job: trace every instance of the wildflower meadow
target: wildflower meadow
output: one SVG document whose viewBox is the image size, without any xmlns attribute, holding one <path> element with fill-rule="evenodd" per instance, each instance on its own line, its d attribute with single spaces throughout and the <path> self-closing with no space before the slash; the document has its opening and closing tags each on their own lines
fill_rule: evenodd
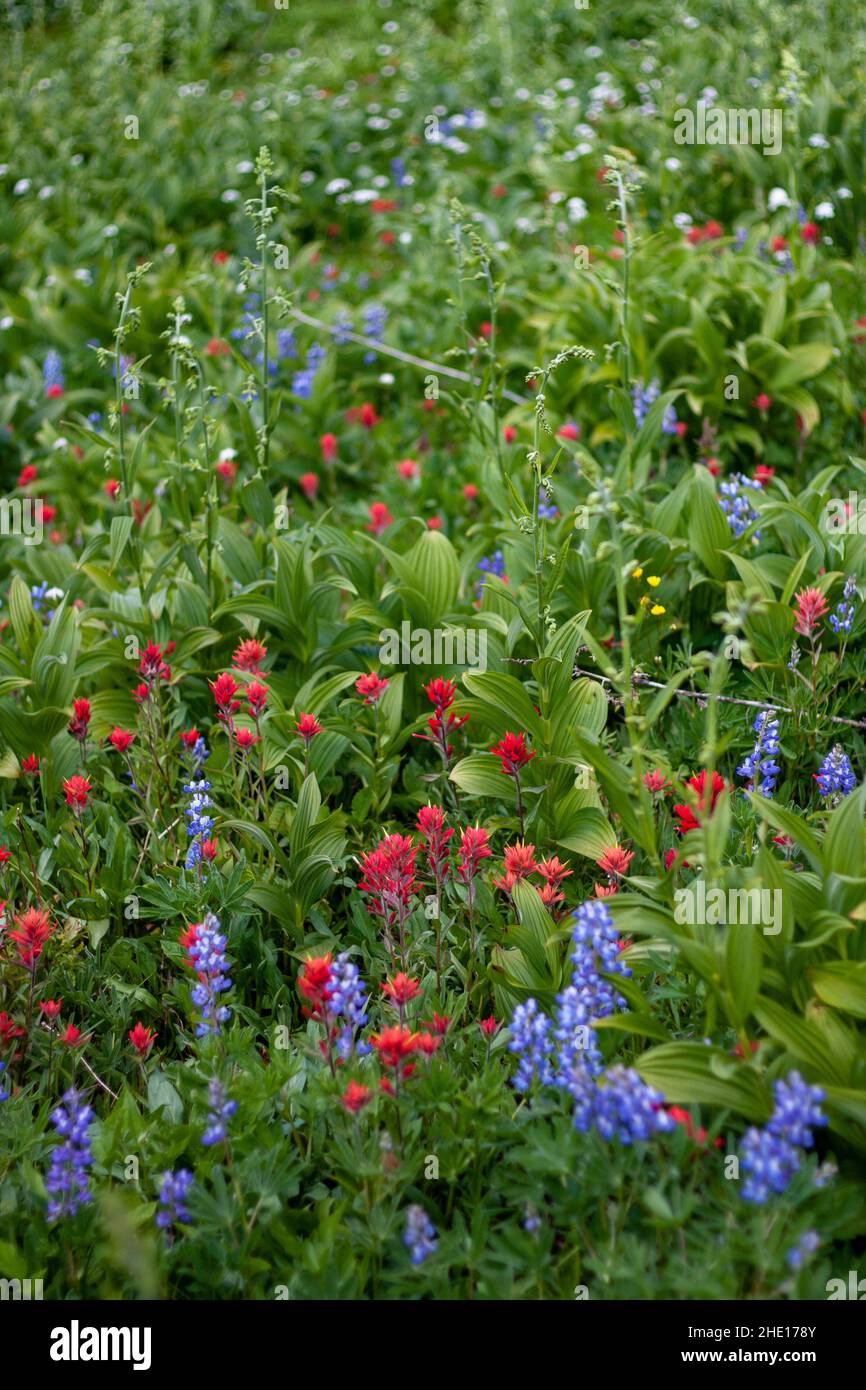
<svg viewBox="0 0 866 1390">
<path fill-rule="evenodd" d="M 536 0 L 185 0 L 10 0 L 4 7 L 0 166 L 0 1291 L 4 1300 L 59 1302 L 539 1301 L 776 1304 L 764 1322 L 816 1324 L 810 1304 L 866 1299 L 866 27 L 856 0 L 753 4 L 740 0 Z M 52 1360 L 89 1359 L 80 1338 L 52 1349 Z"/>
</svg>

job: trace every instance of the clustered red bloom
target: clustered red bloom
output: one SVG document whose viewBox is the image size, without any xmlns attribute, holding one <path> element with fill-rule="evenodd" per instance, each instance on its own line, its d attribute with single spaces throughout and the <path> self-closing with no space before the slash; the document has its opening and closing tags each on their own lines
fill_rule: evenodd
<svg viewBox="0 0 866 1390">
<path fill-rule="evenodd" d="M 704 769 L 700 774 L 690 777 L 686 785 L 692 788 L 696 795 L 696 807 L 686 804 L 674 805 L 674 814 L 677 819 L 677 829 L 679 833 L 684 834 L 699 828 L 703 824 L 697 812 L 703 814 L 707 812 L 707 789 L 706 785 L 707 773 Z M 710 794 L 709 816 L 713 815 L 719 796 L 727 789 L 724 780 L 719 773 L 713 772 Z"/>
<path fill-rule="evenodd" d="M 534 751 L 527 749 L 525 742 L 525 735 L 521 733 L 506 732 L 502 740 L 490 750 L 500 758 L 502 771 L 507 775 L 517 777 L 522 767 L 528 764 L 535 755 Z"/>
<path fill-rule="evenodd" d="M 479 1027 L 482 1033 L 487 1039 L 491 1039 L 495 1035 L 499 1028 L 499 1022 L 492 1015 L 482 1020 L 479 1020 Z"/>
<path fill-rule="evenodd" d="M 312 472 L 306 472 L 299 477 L 299 485 L 306 498 L 310 501 L 314 500 L 318 492 L 319 483 L 319 479 L 318 475 Z"/>
<path fill-rule="evenodd" d="M 260 740 L 260 736 L 248 729 L 237 729 L 235 732 L 235 739 L 237 747 L 244 753 L 249 752 Z"/>
<path fill-rule="evenodd" d="M 56 1000 L 51 1000 L 39 1001 L 39 1009 L 49 1021 L 53 1021 L 59 1017 L 61 1011 L 62 1001 L 62 997 Z"/>
<path fill-rule="evenodd" d="M 208 862 L 214 862 L 218 854 L 218 842 L 214 837 L 201 841 L 201 851 L 202 859 Z"/>
<path fill-rule="evenodd" d="M 216 681 L 210 682 L 213 693 L 220 721 L 231 723 L 232 717 L 240 708 L 240 702 L 236 698 L 239 688 L 231 673 L 222 673 Z"/>
<path fill-rule="evenodd" d="M 157 1036 L 156 1031 L 146 1028 L 141 1022 L 137 1022 L 132 1030 L 128 1031 L 128 1039 L 142 1060 L 147 1057 Z"/>
<path fill-rule="evenodd" d="M 449 872 L 449 841 L 454 835 L 454 829 L 445 825 L 445 817 L 441 808 L 429 804 L 419 809 L 417 819 L 417 829 L 426 842 L 427 862 L 432 875 L 441 888 Z"/>
<path fill-rule="evenodd" d="M 320 437 L 319 443 L 323 461 L 330 464 L 336 460 L 338 452 L 338 441 L 336 436 L 331 433 L 327 433 Z"/>
<path fill-rule="evenodd" d="M 359 407 L 350 408 L 346 413 L 346 419 L 348 423 L 360 423 L 365 429 L 374 429 L 381 421 L 373 405 L 366 401 Z"/>
<path fill-rule="evenodd" d="M 479 872 L 481 860 L 492 857 L 492 852 L 489 846 L 489 833 L 485 828 L 477 827 L 468 827 L 462 832 L 458 855 L 458 875 L 469 886 L 471 894 L 474 888 L 473 881 Z"/>
<path fill-rule="evenodd" d="M 420 981 L 411 977 L 404 972 L 399 972 L 382 986 L 383 992 L 390 1000 L 400 1008 L 402 1014 L 403 1007 L 421 992 Z"/>
<path fill-rule="evenodd" d="M 0 1016 L 0 1044 L 6 1046 L 26 1036 L 26 1030 L 18 1024 L 14 1020 L 6 1011 L 1 1011 Z"/>
<path fill-rule="evenodd" d="M 302 713 L 296 725 L 298 733 L 303 739 L 308 749 L 311 742 L 315 736 L 323 731 L 323 727 L 317 721 L 315 715 Z"/>
<path fill-rule="evenodd" d="M 16 942 L 20 963 L 28 969 L 35 970 L 35 965 L 54 929 L 47 911 L 29 908 L 15 919 L 15 929 L 9 933 L 10 938 Z"/>
<path fill-rule="evenodd" d="M 420 1034 L 400 1025 L 385 1028 L 378 1034 L 371 1034 L 371 1041 L 382 1063 L 394 1069 L 398 1074 L 409 1075 L 411 1070 L 406 1065 L 407 1060 L 417 1048 Z"/>
<path fill-rule="evenodd" d="M 409 913 L 411 900 L 416 891 L 415 862 L 417 851 L 410 838 L 399 834 L 393 834 L 385 837 L 375 849 L 362 855 L 360 861 L 364 876 L 359 885 L 360 891 L 369 896 L 368 910 L 382 920 L 389 949 L 393 958 L 392 926 L 397 926 L 401 954 L 405 960 L 405 925 Z"/>
<path fill-rule="evenodd" d="M 258 722 L 264 711 L 268 696 L 268 688 L 258 681 L 254 681 L 247 687 L 246 694 L 249 705 L 251 718 Z"/>
<path fill-rule="evenodd" d="M 92 790 L 90 780 L 80 775 L 74 775 L 63 782 L 63 789 L 67 805 L 73 809 L 79 815 L 87 806 L 89 802 L 89 795 Z"/>
<path fill-rule="evenodd" d="M 540 893 L 543 902 L 547 908 L 551 908 L 564 900 L 564 894 L 560 889 L 566 877 L 572 876 L 572 871 L 559 860 L 557 856 L 538 862 L 537 871 L 545 881 Z"/>
<path fill-rule="evenodd" d="M 387 688 L 389 683 L 387 679 L 379 677 L 377 673 L 371 672 L 360 677 L 355 684 L 355 688 L 358 694 L 364 698 L 364 703 L 368 705 L 377 704 L 379 699 Z"/>
<path fill-rule="evenodd" d="M 432 679 L 424 689 L 427 696 L 435 708 L 435 712 L 428 720 L 430 734 L 416 733 L 416 737 L 434 744 L 439 748 L 447 767 L 453 750 L 449 737 L 468 721 L 469 715 L 458 716 L 450 711 L 456 695 L 455 682 L 441 678 Z"/>
<path fill-rule="evenodd" d="M 796 607 L 795 612 L 795 630 L 800 634 L 810 639 L 817 635 L 822 620 L 828 612 L 828 604 L 826 599 L 820 591 L 811 587 L 800 591 L 795 596 Z"/>
<path fill-rule="evenodd" d="M 255 675 L 261 673 L 261 666 L 267 655 L 267 648 L 261 643 L 255 639 L 246 639 L 239 644 L 232 657 L 232 663 L 235 668 Z"/>
<path fill-rule="evenodd" d="M 699 244 L 718 239 L 724 236 L 724 229 L 722 224 L 715 220 L 711 219 L 702 227 L 696 225 L 691 227 L 687 235 L 687 240 L 692 244 Z"/>
<path fill-rule="evenodd" d="M 91 706 L 89 700 L 85 698 L 78 698 L 73 703 L 73 717 L 68 727 L 68 731 L 71 736 L 83 744 L 87 740 L 89 726 L 91 718 Z"/>
<path fill-rule="evenodd" d="M 109 736 L 109 741 L 116 751 L 120 753 L 125 753 L 134 741 L 135 736 L 132 732 L 116 727 Z"/>
<path fill-rule="evenodd" d="M 700 1147 L 704 1147 L 708 1136 L 706 1129 L 702 1126 L 695 1128 L 690 1112 L 681 1107 L 675 1106 L 669 1106 L 667 1112 L 676 1123 L 683 1126 L 689 1139 Z M 722 1137 L 717 1137 L 713 1142 L 713 1147 L 718 1148 L 724 1147 Z"/>
<path fill-rule="evenodd" d="M 386 504 L 381 502 L 373 502 L 369 508 L 369 515 L 370 519 L 366 527 L 368 531 L 377 536 L 381 535 L 393 522 L 393 518 Z"/>
<path fill-rule="evenodd" d="M 139 671 L 148 686 L 154 685 L 159 681 L 169 681 L 171 677 L 170 667 L 166 664 L 161 646 L 150 640 L 143 653 L 139 653 L 140 658 Z"/>
<path fill-rule="evenodd" d="M 663 773 L 656 769 L 643 775 L 643 783 L 651 793 L 655 794 L 660 792 L 664 792 L 669 786 L 669 782 Z"/>
<path fill-rule="evenodd" d="M 36 777 L 40 776 L 39 760 L 35 753 L 33 753 L 21 760 L 21 769 L 26 775 Z"/>
<path fill-rule="evenodd" d="M 538 870 L 538 864 L 535 859 L 535 845 L 519 842 L 504 849 L 504 856 L 503 875 L 498 879 L 493 880 L 494 887 L 498 888 L 507 893 L 511 892 L 515 883 L 524 879 Z"/>
<path fill-rule="evenodd" d="M 617 845 L 608 848 L 595 863 L 608 875 L 608 887 L 618 891 L 620 879 L 628 873 L 629 867 L 634 856 L 634 851 L 627 851 Z M 609 894 L 598 895 L 596 896 L 608 896 Z"/>
<path fill-rule="evenodd" d="M 352 1114 L 356 1114 L 373 1100 L 370 1088 L 352 1079 L 343 1095 L 340 1098 L 340 1103 Z"/>
<path fill-rule="evenodd" d="M 307 957 L 299 973 L 298 984 L 300 992 L 310 1002 L 312 1017 L 319 1017 L 326 1006 L 332 973 L 333 958 L 331 952 L 319 957 Z"/>
</svg>

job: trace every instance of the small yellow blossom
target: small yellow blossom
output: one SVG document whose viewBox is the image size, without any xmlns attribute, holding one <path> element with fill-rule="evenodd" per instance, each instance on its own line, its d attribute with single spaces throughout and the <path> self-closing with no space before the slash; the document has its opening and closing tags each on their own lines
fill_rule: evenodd
<svg viewBox="0 0 866 1390">
<path fill-rule="evenodd" d="M 656 576 L 650 576 L 647 578 L 647 582 L 650 587 L 655 588 L 661 583 L 660 577 Z"/>
<path fill-rule="evenodd" d="M 640 599 L 640 605 L 645 608 L 650 602 L 649 596 L 645 595 Z"/>
<path fill-rule="evenodd" d="M 640 566 L 632 572 L 632 577 L 636 579 L 640 579 L 643 574 L 643 570 Z"/>
<path fill-rule="evenodd" d="M 653 616 L 659 616 L 663 615 L 666 611 L 665 607 L 661 605 L 657 604 L 651 608 L 651 612 Z"/>
</svg>

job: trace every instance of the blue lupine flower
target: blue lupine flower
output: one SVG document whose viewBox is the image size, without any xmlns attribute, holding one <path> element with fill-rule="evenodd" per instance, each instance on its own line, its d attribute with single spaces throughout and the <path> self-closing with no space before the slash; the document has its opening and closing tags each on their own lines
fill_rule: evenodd
<svg viewBox="0 0 866 1390">
<path fill-rule="evenodd" d="M 515 1088 L 521 1092 L 528 1091 L 537 1072 L 541 1085 L 552 1085 L 554 1078 L 550 1057 L 554 1050 L 553 1043 L 550 1037 L 551 1021 L 547 1015 L 539 1012 L 537 1000 L 530 998 L 515 1008 L 510 1028 L 511 1037 L 508 1046 L 509 1050 L 520 1058 L 514 1081 Z"/>
<path fill-rule="evenodd" d="M 192 840 L 185 861 L 185 869 L 191 869 L 200 862 L 202 841 L 208 838 L 214 824 L 213 818 L 206 813 L 212 804 L 208 794 L 211 784 L 204 778 L 197 780 L 193 777 L 189 783 L 185 784 L 183 789 L 190 797 L 190 804 L 184 813 L 189 821 L 187 832 Z"/>
<path fill-rule="evenodd" d="M 412 1264 L 418 1266 L 438 1248 L 436 1228 L 421 1205 L 413 1204 L 408 1208 L 404 1236 L 404 1243 L 409 1251 Z"/>
<path fill-rule="evenodd" d="M 191 748 L 187 746 L 184 751 L 190 759 L 193 765 L 193 772 L 198 774 L 210 755 L 210 751 L 203 736 L 199 735 L 195 743 Z"/>
<path fill-rule="evenodd" d="M 527 1202 L 524 1208 L 524 1214 L 523 1227 L 529 1234 L 536 1234 L 541 1227 L 542 1223 L 541 1218 L 536 1209 L 532 1204 Z"/>
<path fill-rule="evenodd" d="M 787 1253 L 787 1262 L 791 1269 L 798 1270 L 807 1260 L 813 1254 L 817 1251 L 821 1243 L 818 1233 L 814 1229 L 803 1233 L 796 1245 Z"/>
<path fill-rule="evenodd" d="M 43 385 L 46 393 L 50 390 L 63 390 L 65 383 L 61 356 L 55 349 L 51 349 L 47 352 L 43 365 Z"/>
<path fill-rule="evenodd" d="M 347 336 L 353 332 L 353 322 L 350 316 L 344 313 L 338 315 L 335 320 L 333 338 L 335 344 L 342 346 L 352 340 Z"/>
<path fill-rule="evenodd" d="M 758 512 L 754 509 L 744 492 L 750 491 L 761 493 L 761 484 L 740 473 L 734 473 L 730 478 L 719 484 L 719 503 L 728 520 L 729 525 L 735 536 L 740 537 L 750 524 L 758 519 Z M 760 532 L 754 532 L 754 540 L 760 539 Z"/>
<path fill-rule="evenodd" d="M 92 1161 L 89 1130 L 94 1118 L 94 1111 L 74 1087 L 66 1091 L 62 1098 L 63 1103 L 52 1112 L 51 1121 L 62 1142 L 52 1151 L 51 1166 L 44 1185 L 51 1198 L 48 1204 L 47 1212 L 50 1222 L 65 1216 L 74 1216 L 79 1209 L 91 1201 L 88 1169 Z"/>
<path fill-rule="evenodd" d="M 338 955 L 332 966 L 331 978 L 328 987 L 327 1011 L 335 1017 L 344 1020 L 344 1025 L 336 1044 L 337 1053 L 344 1058 L 352 1053 L 356 1029 L 362 1028 L 368 1021 L 367 1012 L 368 996 L 357 966 L 351 959 L 348 953 Z M 360 1040 L 354 1050 L 360 1055 L 366 1055 L 372 1050 L 371 1045 Z"/>
<path fill-rule="evenodd" d="M 772 1117 L 764 1129 L 753 1127 L 746 1132 L 741 1148 L 741 1166 L 749 1175 L 741 1194 L 744 1199 L 760 1205 L 764 1204 L 773 1193 L 783 1193 L 800 1165 L 801 1157 L 798 1146 L 808 1148 L 813 1144 L 812 1128 L 827 1122 L 819 1107 L 826 1094 L 821 1088 L 808 1085 L 796 1070 L 784 1080 L 777 1080 L 774 1085 L 776 1104 Z"/>
<path fill-rule="evenodd" d="M 8 1099 L 9 1099 L 11 1093 L 3 1087 L 2 1082 L 0 1082 L 0 1103 Z M 6 1070 L 6 1063 L 0 1060 L 0 1074 Z"/>
<path fill-rule="evenodd" d="M 756 717 L 753 726 L 757 736 L 752 753 L 737 767 L 737 774 L 748 779 L 746 791 L 755 791 L 755 783 L 759 782 L 757 789 L 765 797 L 772 797 L 780 770 L 775 758 L 779 751 L 779 720 L 772 717 L 770 711 L 762 711 Z"/>
<path fill-rule="evenodd" d="M 159 1194 L 160 1209 L 155 1217 L 157 1228 L 169 1229 L 179 1222 L 188 1222 L 190 1218 L 186 1203 L 187 1198 L 194 1181 L 192 1172 L 183 1168 L 175 1172 L 165 1171 L 162 1176 L 162 1183 Z"/>
<path fill-rule="evenodd" d="M 231 988 L 230 965 L 225 953 L 227 938 L 223 933 L 218 919 L 213 913 L 208 913 L 201 924 L 197 925 L 194 936 L 187 949 L 191 964 L 198 976 L 198 982 L 193 988 L 191 996 L 193 1003 L 200 1012 L 200 1018 L 196 1030 L 196 1037 L 218 1034 L 230 1015 L 230 1007 L 219 1004 L 219 995 Z"/>
<path fill-rule="evenodd" d="M 476 567 L 485 574 L 490 574 L 501 577 L 505 574 L 505 564 L 502 550 L 496 550 L 492 557 L 483 556 Z M 485 586 L 483 579 L 476 584 L 476 598 L 481 598 Z"/>
<path fill-rule="evenodd" d="M 650 407 L 660 394 L 660 382 L 654 378 L 646 388 L 641 378 L 633 384 L 632 395 L 635 425 L 638 429 L 643 425 Z"/>
<path fill-rule="evenodd" d="M 742 251 L 748 238 L 748 231 L 744 226 L 737 229 L 734 243 L 732 249 L 736 252 Z"/>
<path fill-rule="evenodd" d="M 227 1099 L 225 1087 L 219 1079 L 215 1077 L 209 1082 L 209 1109 L 206 1128 L 201 1141 L 203 1145 L 209 1147 L 226 1140 L 228 1136 L 227 1123 L 237 1109 L 237 1102 Z"/>
<path fill-rule="evenodd" d="M 407 182 L 405 161 L 402 157 L 398 156 L 391 159 L 391 168 L 392 176 L 397 187 L 400 188 L 406 186 Z"/>
<path fill-rule="evenodd" d="M 642 1079 L 635 1069 L 617 1065 L 605 1073 L 595 1091 L 595 1106 L 594 1123 L 601 1137 L 608 1141 L 615 1138 L 626 1145 L 639 1140 L 648 1140 L 654 1133 L 671 1132 L 675 1127 L 675 1121 L 664 1108 L 664 1097 Z"/>
<path fill-rule="evenodd" d="M 852 628 L 856 605 L 852 600 L 857 597 L 856 582 L 854 576 L 849 576 L 844 586 L 843 597 L 836 609 L 835 613 L 830 616 L 829 621 L 832 628 L 838 633 L 842 632 L 849 633 Z"/>
<path fill-rule="evenodd" d="M 557 996 L 556 1024 L 553 1036 L 558 1044 L 557 1063 L 558 1068 L 557 1083 L 567 1088 L 570 1084 L 576 1064 L 584 1065 L 592 1075 L 596 1075 L 603 1069 L 603 1060 L 594 1029 L 590 1025 L 598 1015 L 591 1005 L 592 996 L 589 991 L 570 985 Z"/>
<path fill-rule="evenodd" d="M 632 971 L 620 958 L 618 934 L 608 907 L 602 899 L 589 899 L 574 912 L 575 925 L 572 937 L 574 948 L 571 959 L 575 966 L 572 982 L 579 990 L 585 991 L 595 1017 L 604 1017 L 626 1007 L 626 1002 L 607 981 L 601 979 L 599 971 L 629 977 Z"/>
<path fill-rule="evenodd" d="M 559 515 L 558 508 L 550 501 L 539 500 L 538 509 L 538 514 L 540 519 L 548 521 L 556 519 Z"/>
<path fill-rule="evenodd" d="M 835 796 L 836 802 L 853 791 L 857 783 L 850 761 L 838 743 L 825 757 L 816 776 L 819 791 L 822 797 Z"/>
<path fill-rule="evenodd" d="M 364 307 L 362 311 L 363 325 L 362 331 L 364 335 L 375 340 L 382 340 L 387 322 L 388 314 L 384 306 L 377 304 L 371 304 Z M 365 353 L 364 362 L 369 363 L 374 362 L 379 354 L 373 351 Z"/>
<path fill-rule="evenodd" d="M 307 350 L 306 367 L 292 376 L 292 392 L 302 399 L 311 399 L 315 378 L 319 368 L 326 355 L 326 349 L 315 343 Z"/>
<path fill-rule="evenodd" d="M 297 359 L 297 350 L 294 331 L 292 328 L 284 328 L 277 331 L 277 357 L 280 361 L 287 358 L 292 359 Z"/>
</svg>

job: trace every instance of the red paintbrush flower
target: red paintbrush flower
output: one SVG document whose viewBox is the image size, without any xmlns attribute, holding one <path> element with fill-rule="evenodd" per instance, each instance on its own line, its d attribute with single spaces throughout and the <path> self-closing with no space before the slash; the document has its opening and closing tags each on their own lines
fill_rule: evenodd
<svg viewBox="0 0 866 1390">
<path fill-rule="evenodd" d="M 160 680 L 168 681 L 171 675 L 170 668 L 165 662 L 161 646 L 149 640 L 144 652 L 139 653 L 140 658 L 139 671 L 148 685 L 152 684 Z"/>
<path fill-rule="evenodd" d="M 369 508 L 369 514 L 370 520 L 366 527 L 368 531 L 377 536 L 381 535 L 393 522 L 393 518 L 386 504 L 381 502 L 373 502 Z"/>
<path fill-rule="evenodd" d="M 400 972 L 382 986 L 383 992 L 394 1003 L 401 1007 L 417 996 L 421 989 L 420 983 L 417 979 L 413 979 L 404 972 Z"/>
<path fill-rule="evenodd" d="M 417 1048 L 420 1034 L 400 1025 L 383 1028 L 381 1033 L 371 1035 L 371 1041 L 383 1064 L 398 1070 L 403 1067 L 407 1059 Z"/>
<path fill-rule="evenodd" d="M 800 634 L 810 639 L 817 635 L 821 621 L 828 612 L 828 604 L 823 594 L 817 589 L 811 587 L 800 591 L 795 596 L 795 630 Z"/>
<path fill-rule="evenodd" d="M 499 888 L 503 891 L 510 893 L 515 883 L 526 878 L 532 873 L 538 871 L 538 865 L 534 858 L 535 846 L 518 842 L 514 845 L 504 848 L 504 872 L 502 877 L 493 881 L 495 887 Z"/>
<path fill-rule="evenodd" d="M 301 714 L 296 726 L 298 734 L 303 738 L 305 743 L 308 748 L 312 740 L 315 736 L 323 731 L 323 727 L 317 721 L 315 716 L 311 714 Z"/>
<path fill-rule="evenodd" d="M 268 688 L 259 681 L 253 681 L 247 688 L 246 693 L 250 709 L 250 713 L 254 720 L 259 721 L 264 711 L 268 696 Z"/>
<path fill-rule="evenodd" d="M 87 738 L 89 725 L 91 718 L 91 704 L 85 697 L 73 701 L 73 717 L 68 727 L 68 731 L 71 736 L 83 744 Z"/>
<path fill-rule="evenodd" d="M 109 741 L 118 753 L 125 753 L 129 748 L 134 740 L 135 736 L 132 732 L 116 727 L 109 736 Z"/>
<path fill-rule="evenodd" d="M 364 703 L 368 705 L 376 704 L 388 686 L 389 682 L 386 678 L 380 678 L 377 673 L 371 672 L 360 677 L 355 684 L 355 688 L 358 694 L 364 697 Z"/>
<path fill-rule="evenodd" d="M 319 484 L 319 479 L 318 475 L 312 472 L 306 472 L 299 477 L 299 485 L 304 495 L 309 501 L 313 501 L 317 495 Z"/>
<path fill-rule="evenodd" d="M 146 1028 L 141 1022 L 137 1022 L 132 1030 L 128 1031 L 128 1039 L 142 1060 L 148 1056 L 157 1035 L 156 1031 Z"/>
<path fill-rule="evenodd" d="M 247 729 L 237 729 L 235 732 L 235 738 L 237 746 L 243 753 L 247 753 L 260 741 L 260 736 L 252 731 Z"/>
<path fill-rule="evenodd" d="M 92 789 L 89 779 L 78 775 L 74 775 L 64 781 L 62 789 L 65 795 L 67 805 L 79 816 L 89 803 L 89 796 Z"/>
<path fill-rule="evenodd" d="M 39 1008 L 49 1020 L 54 1020 L 59 1017 L 61 1011 L 62 997 L 55 1000 L 51 1000 L 39 1001 Z"/>
<path fill-rule="evenodd" d="M 237 669 L 246 671 L 252 674 L 259 674 L 263 663 L 267 655 L 267 648 L 261 643 L 255 639 L 246 639 L 237 646 L 233 655 L 232 664 Z"/>
<path fill-rule="evenodd" d="M 499 1023 L 494 1016 L 490 1016 L 482 1020 L 479 1020 L 479 1026 L 484 1036 L 489 1039 L 493 1037 L 500 1027 Z"/>
<path fill-rule="evenodd" d="M 346 1090 L 340 1098 L 340 1102 L 351 1114 L 356 1114 L 372 1101 L 372 1091 L 367 1086 L 352 1080 Z"/>
<path fill-rule="evenodd" d="M 527 748 L 525 742 L 525 735 L 521 733 L 506 732 L 500 743 L 494 746 L 490 751 L 500 758 L 501 768 L 506 775 L 517 776 L 521 768 L 529 763 L 536 754 Z"/>
<path fill-rule="evenodd" d="M 314 1011 L 322 1010 L 325 1006 L 329 995 L 328 987 L 331 979 L 333 958 L 331 952 L 319 957 L 307 957 L 299 973 L 298 986 L 301 993 L 313 1005 Z"/>
<path fill-rule="evenodd" d="M 489 833 L 485 828 L 477 827 L 468 827 L 462 832 L 458 855 L 458 874 L 463 881 L 471 886 L 473 880 L 479 871 L 481 861 L 492 856 L 492 852 L 489 846 Z"/>
<path fill-rule="evenodd" d="M 64 1033 L 58 1037 L 58 1041 L 65 1046 L 74 1047 L 80 1043 L 88 1041 L 88 1037 L 83 1037 L 79 1029 L 74 1024 L 69 1023 Z"/>
<path fill-rule="evenodd" d="M 634 856 L 634 852 L 625 850 L 619 846 L 610 846 L 595 863 L 608 875 L 609 882 L 614 883 L 627 874 L 631 862 Z"/>
<path fill-rule="evenodd" d="M 35 753 L 33 753 L 21 760 L 21 769 L 27 775 L 35 777 L 40 776 L 39 765 L 39 760 Z"/>
<path fill-rule="evenodd" d="M 26 1031 L 23 1027 L 16 1023 L 5 1010 L 0 1013 L 0 1044 L 6 1046 L 15 1041 L 26 1036 Z"/>
<path fill-rule="evenodd" d="M 656 769 L 643 775 L 643 783 L 651 793 L 655 794 L 664 791 L 668 788 L 669 784 L 664 774 L 660 771 Z"/>
<path fill-rule="evenodd" d="M 218 712 L 218 718 L 224 721 L 229 719 L 240 707 L 240 702 L 235 697 L 239 688 L 233 677 L 228 673 L 222 673 L 216 681 L 210 682 Z"/>
<path fill-rule="evenodd" d="M 675 805 L 673 809 L 678 822 L 676 827 L 679 833 L 683 834 L 699 828 L 702 822 L 697 813 L 703 814 L 707 811 L 706 798 L 706 782 L 707 774 L 705 770 L 699 774 L 688 779 L 687 786 L 691 787 L 696 794 L 696 807 L 686 804 Z M 719 797 L 726 789 L 725 782 L 718 772 L 713 772 L 709 811 L 710 816 L 715 809 Z"/>
<path fill-rule="evenodd" d="M 338 451 L 338 441 L 336 436 L 331 433 L 327 433 L 320 437 L 319 441 L 323 462 L 330 463 L 336 460 Z"/>
</svg>

